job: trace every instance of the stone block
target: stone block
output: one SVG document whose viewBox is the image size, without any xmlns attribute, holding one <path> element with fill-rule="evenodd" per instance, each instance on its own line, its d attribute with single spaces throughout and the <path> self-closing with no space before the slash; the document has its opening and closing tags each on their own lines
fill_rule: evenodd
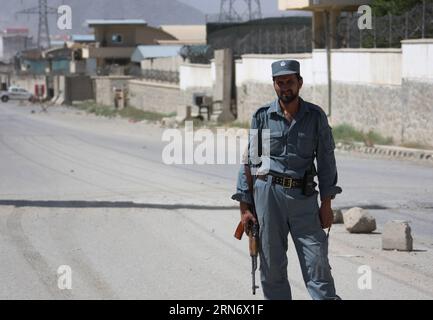
<svg viewBox="0 0 433 320">
<path fill-rule="evenodd" d="M 382 249 L 385 250 L 413 251 L 413 239 L 411 233 L 411 229 L 407 221 L 399 220 L 394 220 L 386 223 L 382 235 Z"/>
<path fill-rule="evenodd" d="M 375 218 L 368 213 L 369 212 L 359 207 L 355 207 L 350 209 L 343 214 L 343 218 L 345 227 L 350 233 L 370 233 L 376 229 L 376 223 Z"/>
</svg>

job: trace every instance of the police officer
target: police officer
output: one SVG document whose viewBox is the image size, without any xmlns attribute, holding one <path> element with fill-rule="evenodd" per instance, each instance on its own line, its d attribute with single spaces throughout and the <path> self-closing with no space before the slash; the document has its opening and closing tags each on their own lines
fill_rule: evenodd
<svg viewBox="0 0 433 320">
<path fill-rule="evenodd" d="M 290 234 L 295 245 L 306 287 L 313 299 L 338 299 L 328 260 L 328 239 L 324 230 L 332 225 L 333 219 L 331 200 L 342 191 L 337 185 L 337 172 L 334 151 L 335 147 L 331 129 L 324 111 L 318 106 L 305 101 L 298 95 L 303 84 L 299 62 L 294 60 L 283 60 L 272 63 L 273 85 L 278 98 L 274 101 L 258 109 L 252 117 L 251 129 L 258 129 L 259 133 L 268 128 L 269 138 L 268 174 L 253 175 L 254 189 L 254 199 L 260 231 L 260 272 L 263 291 L 265 299 L 292 299 L 291 290 L 287 275 L 287 263 L 288 235 Z M 250 209 L 252 201 L 244 166 L 241 166 L 237 183 L 237 191 L 231 198 L 240 202 L 241 220 L 246 229 L 249 222 L 257 222 Z M 318 178 L 321 204 L 318 205 L 318 194 L 313 181 L 316 174 Z"/>
</svg>

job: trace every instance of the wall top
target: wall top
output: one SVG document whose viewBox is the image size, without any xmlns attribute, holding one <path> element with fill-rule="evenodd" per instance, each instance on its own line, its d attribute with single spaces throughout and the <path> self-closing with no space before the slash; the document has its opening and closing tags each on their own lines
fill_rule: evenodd
<svg viewBox="0 0 433 320">
<path fill-rule="evenodd" d="M 404 45 L 411 44 L 433 44 L 433 39 L 425 38 L 421 38 L 423 39 L 415 39 L 403 40 L 400 42 Z"/>
<path fill-rule="evenodd" d="M 279 10 L 322 10 L 326 9 L 331 10 L 343 10 L 357 11 L 358 6 L 370 4 L 371 0 L 278 0 Z"/>
</svg>

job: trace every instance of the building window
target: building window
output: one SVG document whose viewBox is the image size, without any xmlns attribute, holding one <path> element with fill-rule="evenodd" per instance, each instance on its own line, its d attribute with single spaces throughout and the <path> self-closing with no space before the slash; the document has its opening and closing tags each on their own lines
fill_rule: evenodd
<svg viewBox="0 0 433 320">
<path fill-rule="evenodd" d="M 122 35 L 118 34 L 113 34 L 112 37 L 112 42 L 115 43 L 121 43 L 123 42 L 123 38 Z"/>
</svg>

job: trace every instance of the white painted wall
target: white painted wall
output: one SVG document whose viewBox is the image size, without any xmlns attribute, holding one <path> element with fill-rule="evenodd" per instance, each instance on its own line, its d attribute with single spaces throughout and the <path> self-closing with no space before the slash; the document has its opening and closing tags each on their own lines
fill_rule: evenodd
<svg viewBox="0 0 433 320">
<path fill-rule="evenodd" d="M 314 50 L 312 54 L 312 81 L 311 85 L 326 85 L 328 80 L 327 65 L 327 58 L 326 51 L 324 50 Z M 302 71 L 301 69 L 301 73 L 302 75 Z"/>
<path fill-rule="evenodd" d="M 422 39 L 402 41 L 402 50 L 398 49 L 338 49 L 332 50 L 332 80 L 338 82 L 352 84 L 390 85 L 401 85 L 403 78 L 428 79 L 433 79 L 433 39 Z M 310 54 L 267 55 L 251 54 L 245 55 L 235 62 L 236 86 L 240 87 L 245 83 L 251 82 L 267 84 L 272 83 L 271 65 L 274 61 L 285 59 L 294 59 L 299 61 L 301 65 L 301 74 L 304 79 L 304 84 L 311 86 L 327 84 L 327 63 L 326 50 L 319 49 Z M 197 86 L 211 87 L 215 79 L 215 66 L 213 62 L 211 65 L 201 65 L 185 64 L 181 66 L 180 80 L 182 89 Z"/>
<path fill-rule="evenodd" d="M 402 67 L 402 77 L 408 79 L 433 79 L 433 39 L 418 39 L 414 40 L 406 40 L 402 41 L 402 50 L 403 54 Z"/>
<path fill-rule="evenodd" d="M 212 78 L 211 65 L 201 64 L 183 64 L 179 66 L 180 88 L 182 90 L 187 90 L 188 88 L 201 87 L 212 87 L 213 83 Z"/>
<path fill-rule="evenodd" d="M 402 77 L 402 53 L 400 49 L 339 49 L 332 51 L 332 79 L 339 82 L 368 84 L 379 85 L 401 85 Z M 326 64 L 326 51 L 322 50 L 325 57 Z"/>
<path fill-rule="evenodd" d="M 216 80 L 216 64 L 214 58 L 211 62 L 211 83 L 213 84 Z"/>
<path fill-rule="evenodd" d="M 174 56 L 176 57 L 165 57 L 150 59 L 145 59 L 141 61 L 141 69 L 145 69 L 149 70 L 151 69 L 169 71 L 176 71 L 178 70 L 180 65 L 183 63 L 183 59 L 179 56 Z"/>
<path fill-rule="evenodd" d="M 341 49 L 332 51 L 332 79 L 339 82 L 387 85 L 401 85 L 401 63 L 402 57 L 401 50 L 397 49 Z M 271 64 L 275 61 L 283 59 L 294 59 L 299 61 L 301 65 L 301 75 L 303 76 L 305 85 L 327 85 L 327 61 L 326 50 L 314 50 L 312 54 L 270 55 L 244 55 L 241 60 L 236 60 L 236 85 L 241 86 L 244 82 L 268 83 L 272 81 L 271 74 Z"/>
<path fill-rule="evenodd" d="M 312 63 L 311 54 L 298 54 L 276 55 L 269 55 L 249 54 L 247 55 L 243 55 L 241 60 L 236 61 L 236 86 L 240 86 L 246 82 L 255 82 L 268 84 L 272 83 L 272 73 L 271 64 L 276 61 L 284 59 L 294 59 L 299 61 L 301 66 L 301 73 L 304 78 L 304 83 L 308 84 L 312 83 Z"/>
</svg>

